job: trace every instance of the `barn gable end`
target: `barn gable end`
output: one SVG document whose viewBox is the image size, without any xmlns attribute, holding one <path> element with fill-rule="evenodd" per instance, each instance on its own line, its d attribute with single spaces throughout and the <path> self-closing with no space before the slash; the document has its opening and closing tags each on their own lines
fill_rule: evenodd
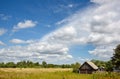
<svg viewBox="0 0 120 79">
<path fill-rule="evenodd" d="M 93 63 L 88 61 L 84 63 L 83 62 L 83 66 L 82 64 L 80 68 L 79 67 L 79 72 L 85 74 L 90 74 L 98 70 L 98 67 Z"/>
</svg>

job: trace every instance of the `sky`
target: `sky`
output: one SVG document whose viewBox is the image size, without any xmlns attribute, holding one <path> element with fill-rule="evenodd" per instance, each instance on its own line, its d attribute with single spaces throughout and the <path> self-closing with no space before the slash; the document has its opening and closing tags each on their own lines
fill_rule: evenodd
<svg viewBox="0 0 120 79">
<path fill-rule="evenodd" d="M 36 62 L 40 62 L 45 61 L 48 63 L 53 63 L 60 64 L 69 63 L 89 61 L 93 59 L 97 59 L 105 61 L 110 60 L 114 52 L 113 50 L 120 42 L 120 7 L 119 9 L 120 1 L 118 0 L 0 0 L 0 62 L 16 62 L 24 60 L 28 60 Z"/>
</svg>

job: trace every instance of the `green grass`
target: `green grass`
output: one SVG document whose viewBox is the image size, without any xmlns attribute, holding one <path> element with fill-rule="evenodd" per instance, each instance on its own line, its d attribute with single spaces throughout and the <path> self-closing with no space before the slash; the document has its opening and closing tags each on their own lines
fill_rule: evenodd
<svg viewBox="0 0 120 79">
<path fill-rule="evenodd" d="M 10 69 L 6 70 L 8 69 L 0 69 L 0 79 L 120 79 L 120 74 L 114 73 L 102 73 L 88 74 L 81 74 L 71 73 L 73 72 L 69 69 L 68 71 L 67 69 L 65 70 L 60 69 L 56 70 L 52 69 L 12 69 L 14 70 Z"/>
</svg>

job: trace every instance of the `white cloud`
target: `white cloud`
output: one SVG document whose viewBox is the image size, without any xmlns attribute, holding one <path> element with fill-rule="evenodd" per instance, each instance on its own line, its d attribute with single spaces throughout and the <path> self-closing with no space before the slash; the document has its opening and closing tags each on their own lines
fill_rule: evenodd
<svg viewBox="0 0 120 79">
<path fill-rule="evenodd" d="M 100 4 L 104 4 L 113 2 L 113 0 L 92 0 L 90 1 L 96 3 Z"/>
<path fill-rule="evenodd" d="M 18 39 L 13 39 L 9 41 L 12 43 L 18 44 L 21 43 L 25 43 L 25 41 Z"/>
<path fill-rule="evenodd" d="M 11 43 L 16 44 L 22 44 L 33 43 L 34 41 L 33 40 L 29 40 L 25 41 L 26 40 L 16 39 L 17 38 L 10 40 Z"/>
<path fill-rule="evenodd" d="M 65 60 L 65 61 L 72 58 L 72 56 L 67 53 L 69 50 L 68 48 L 62 45 L 58 44 L 50 44 L 42 42 L 35 42 L 37 43 L 32 43 L 26 46 L 13 46 L 8 48 L 4 48 L 0 49 L 0 55 L 1 57 L 2 55 L 1 60 L 5 61 L 9 61 L 13 59 L 15 59 L 12 61 L 17 60 L 30 60 L 35 61 L 33 60 L 38 61 L 36 60 L 41 61 L 42 61 L 44 60 L 48 62 L 54 62 L 60 60 L 60 61 Z M 10 58 L 12 59 L 9 59 Z"/>
<path fill-rule="evenodd" d="M 2 28 L 0 28 L 0 36 L 6 33 L 8 31 L 6 29 Z"/>
<path fill-rule="evenodd" d="M 111 2 L 111 0 L 109 1 L 95 0 L 92 2 L 99 4 L 101 4 L 89 8 L 84 11 L 83 12 L 79 11 L 73 15 L 59 22 L 56 23 L 62 25 L 62 28 L 59 29 L 51 33 L 44 37 L 45 42 L 46 41 L 49 41 L 51 43 L 59 43 L 65 45 L 69 48 L 71 45 L 82 44 L 88 44 L 88 43 L 92 44 L 96 46 L 97 47 L 93 50 L 88 51 L 89 53 L 97 56 L 102 59 L 105 58 L 107 59 L 111 57 L 113 53 L 113 49 L 118 43 L 119 45 L 120 36 L 119 38 L 120 30 L 119 24 L 120 26 L 120 11 L 119 6 L 120 4 L 118 0 L 112 1 L 112 5 Z M 66 28 L 68 29 L 70 30 L 66 30 Z"/>
<path fill-rule="evenodd" d="M 4 44 L 1 40 L 0 42 L 0 46 L 4 46 L 5 44 L 5 42 Z"/>
<path fill-rule="evenodd" d="M 61 28 L 49 34 L 44 37 L 42 37 L 44 38 L 40 40 L 45 41 L 46 41 L 50 43 L 56 44 L 60 43 L 58 44 L 63 44 L 67 45 L 65 44 L 70 44 L 70 39 L 72 41 L 75 37 L 76 33 L 75 29 L 72 27 L 64 27 L 62 28 Z"/>
<path fill-rule="evenodd" d="M 25 20 L 24 22 L 20 22 L 16 25 L 13 27 L 13 31 L 16 31 L 22 29 L 35 27 L 37 23 L 35 20 L 35 22 L 31 20 Z"/>
</svg>

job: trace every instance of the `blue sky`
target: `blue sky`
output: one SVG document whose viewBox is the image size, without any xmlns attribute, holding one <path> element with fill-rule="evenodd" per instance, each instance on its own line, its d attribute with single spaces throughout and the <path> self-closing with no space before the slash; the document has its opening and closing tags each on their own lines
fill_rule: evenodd
<svg viewBox="0 0 120 79">
<path fill-rule="evenodd" d="M 119 26 L 118 26 L 120 22 L 119 13 L 120 12 L 119 8 L 117 9 L 113 9 L 119 6 L 118 0 L 114 0 L 113 5 L 110 4 L 111 0 L 110 1 L 98 0 L 0 0 L 0 61 L 3 62 L 13 61 L 15 62 L 23 60 L 28 60 L 40 62 L 42 61 L 46 61 L 49 63 L 59 63 L 57 64 L 65 63 L 84 62 L 92 59 L 109 60 L 113 53 L 113 48 L 120 42 L 119 39 L 119 30 L 120 30 Z M 116 29 L 116 32 L 112 31 Z M 106 19 L 105 21 L 103 20 Z"/>
<path fill-rule="evenodd" d="M 36 28 L 25 29 L 21 30 L 18 32 L 13 34 L 10 38 L 20 38 L 24 40 L 33 39 L 38 39 L 42 38 L 45 34 L 47 34 L 60 27 L 55 24 L 59 21 L 60 21 L 65 18 L 69 16 L 81 8 L 88 6 L 90 4 L 89 0 L 71 0 L 67 1 L 69 0 L 45 0 L 47 1 L 41 0 L 34 0 L 36 1 L 30 0 L 15 0 L 11 1 L 7 0 L 1 0 L 0 5 L 0 10 L 1 16 L 3 13 L 3 18 L 6 17 L 7 17 L 7 19 L 6 21 L 1 19 L 0 23 L 0 27 L 3 28 L 8 29 L 8 32 L 10 35 L 11 31 L 16 24 L 20 22 L 24 22 L 25 20 L 29 20 L 36 21 L 37 23 L 35 27 Z M 21 37 L 23 36 L 24 34 L 26 38 Z M 5 36 L 3 35 L 3 37 L 7 37 Z M 32 34 L 32 35 L 30 34 L 31 32 Z M 3 40 L 5 40 L 4 38 Z M 2 16 L 1 17 L 2 19 Z"/>
</svg>

